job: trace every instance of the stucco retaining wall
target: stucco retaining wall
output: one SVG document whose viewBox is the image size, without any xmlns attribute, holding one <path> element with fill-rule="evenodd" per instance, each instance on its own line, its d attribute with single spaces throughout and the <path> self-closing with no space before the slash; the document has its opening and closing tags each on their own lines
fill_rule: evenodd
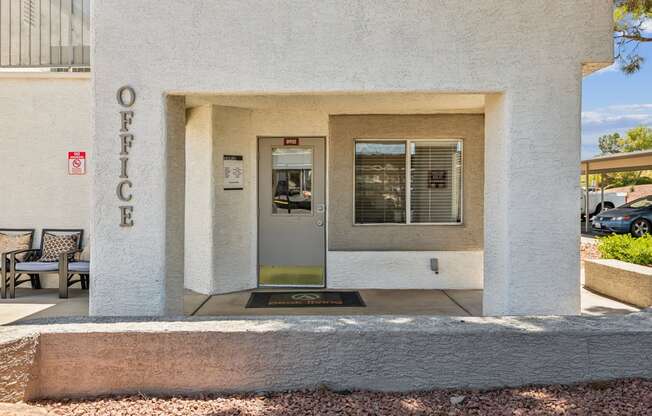
<svg viewBox="0 0 652 416">
<path fill-rule="evenodd" d="M 30 334 L 17 334 L 18 336 L 2 339 L 0 336 L 0 380 L 0 402 L 14 402 L 22 400 L 25 397 L 30 395 L 30 386 L 32 386 L 35 374 L 34 373 L 38 367 L 36 363 L 38 347 L 38 333 L 32 333 Z"/>
<path fill-rule="evenodd" d="M 624 302 L 644 308 L 652 306 L 652 268 L 611 259 L 603 260 L 585 260 L 585 287 Z"/>
<path fill-rule="evenodd" d="M 0 354 L 6 355 L 18 340 L 30 337 L 38 340 L 26 383 L 0 385 L 0 396 L 14 400 L 53 397 L 91 396 L 111 393 L 186 394 L 207 391 L 237 392 L 250 391 L 273 391 L 314 387 L 326 385 L 334 389 L 366 389 L 384 391 L 400 391 L 456 387 L 486 388 L 551 383 L 566 383 L 634 377 L 652 378 L 652 358 L 649 346 L 652 341 L 652 312 L 642 312 L 625 316 L 603 317 L 470 318 L 386 316 L 354 317 L 292 317 L 236 318 L 215 320 L 186 319 L 175 321 L 48 321 L 49 325 L 30 325 L 0 329 Z M 13 386 L 21 387 L 20 395 Z"/>
</svg>

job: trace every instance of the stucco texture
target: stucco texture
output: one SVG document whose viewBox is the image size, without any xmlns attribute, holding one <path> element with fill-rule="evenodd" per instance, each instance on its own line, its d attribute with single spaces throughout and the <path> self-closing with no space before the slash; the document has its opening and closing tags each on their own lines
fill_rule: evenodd
<svg viewBox="0 0 652 416">
<path fill-rule="evenodd" d="M 214 174 L 214 204 L 212 211 L 214 234 L 213 257 L 214 269 L 212 293 L 224 293 L 253 288 L 257 283 L 256 264 L 257 260 L 256 241 L 257 226 L 256 201 L 256 181 L 257 145 L 252 128 L 252 111 L 243 108 L 213 106 L 213 118 L 212 122 L 213 136 Z M 244 177 L 244 189 L 236 191 L 224 190 L 224 155 L 243 155 Z"/>
<path fill-rule="evenodd" d="M 579 227 L 576 214 L 580 155 L 580 106 L 582 67 L 590 63 L 605 63 L 613 60 L 611 0 L 511 0 L 468 2 L 453 0 L 409 2 L 398 11 L 395 2 L 368 0 L 346 2 L 294 1 L 263 2 L 248 0 L 217 2 L 209 0 L 105 0 L 93 2 L 93 104 L 95 168 L 92 211 L 94 288 L 91 292 L 91 313 L 95 315 L 164 314 L 170 301 L 165 298 L 166 258 L 178 256 L 178 245 L 166 244 L 168 220 L 174 209 L 166 205 L 166 182 L 176 171 L 167 153 L 165 94 L 275 94 L 369 92 L 497 93 L 485 106 L 485 157 L 484 246 L 485 314 L 579 313 Z M 131 158 L 133 178 L 139 190 L 134 204 L 139 223 L 130 230 L 119 230 L 115 197 L 116 173 L 120 168 L 113 139 L 117 131 L 115 91 L 124 84 L 131 84 L 139 95 L 133 129 L 138 139 Z M 533 217 L 539 225 L 532 230 Z M 115 262 L 128 257 L 133 261 Z"/>
<path fill-rule="evenodd" d="M 364 288 L 387 289 L 483 289 L 483 251 L 328 251 L 327 256 L 327 287 L 341 289 L 360 289 Z M 433 258 L 438 260 L 438 272 L 433 271 L 430 264 Z"/>
<path fill-rule="evenodd" d="M 186 165 L 185 226 L 184 275 L 185 287 L 199 293 L 211 293 L 214 270 L 212 261 L 214 233 L 212 222 L 212 216 L 214 200 L 213 166 L 214 162 L 212 148 L 212 106 L 206 105 L 186 110 Z"/>
<path fill-rule="evenodd" d="M 331 116 L 329 126 L 330 151 L 329 156 L 329 250 L 355 250 L 364 251 L 383 250 L 406 251 L 440 251 L 481 250 L 483 246 L 484 150 L 484 115 L 462 114 L 437 114 L 433 115 L 351 115 Z M 463 139 L 463 225 L 354 225 L 353 213 L 354 189 L 354 144 L 356 139 Z"/>
<path fill-rule="evenodd" d="M 90 181 L 92 169 L 91 138 L 91 86 L 89 77 L 77 78 L 23 78 L 18 74 L 11 78 L 4 74 L 0 79 L 0 115 L 2 156 L 0 166 L 0 177 L 2 181 L 2 202 L 0 206 L 0 227 L 19 228 L 83 228 L 88 230 L 90 197 Z M 69 151 L 87 151 L 87 174 L 82 176 L 69 176 L 67 155 Z M 41 240 L 38 234 L 36 240 Z"/>
<path fill-rule="evenodd" d="M 38 335 L 32 333 L 28 335 L 12 337 L 4 342 L 0 341 L 0 402 L 15 402 L 23 400 L 26 396 L 30 394 L 30 385 L 33 385 L 36 371 L 37 354 L 38 350 Z"/>
<path fill-rule="evenodd" d="M 81 228 L 85 230 L 84 240 L 88 242 L 90 215 L 90 194 L 91 180 L 94 164 L 91 136 L 91 81 L 87 75 L 49 74 L 40 75 L 0 73 L 0 196 L 0 228 L 36 228 L 34 246 L 38 247 L 42 228 Z M 87 174 L 79 176 L 68 175 L 68 153 L 72 151 L 85 151 Z M 44 287 L 58 287 L 58 275 L 44 275 L 41 280 Z"/>
<path fill-rule="evenodd" d="M 643 308 L 652 307 L 652 268 L 645 266 L 628 263 L 612 259 L 604 259 L 600 260 L 585 260 L 585 287 L 589 289 L 630 304 Z"/>
<path fill-rule="evenodd" d="M 404 316 L 276 317 L 217 319 L 193 319 L 154 321 L 106 320 L 48 321 L 0 330 L 0 357 L 11 359 L 11 352 L 16 351 L 18 363 L 34 376 L 24 377 L 14 371 L 7 373 L 27 382 L 0 385 L 0 396 L 12 400 L 131 393 L 174 395 L 202 392 L 234 392 L 277 391 L 325 386 L 337 390 L 407 391 L 440 388 L 489 388 L 535 384 L 569 383 L 652 376 L 652 362 L 649 346 L 652 341 L 652 320 L 649 311 L 627 315 L 604 317 L 516 317 L 490 318 L 408 317 Z M 31 337 L 38 342 L 38 352 L 32 362 L 14 345 L 23 337 Z"/>
</svg>

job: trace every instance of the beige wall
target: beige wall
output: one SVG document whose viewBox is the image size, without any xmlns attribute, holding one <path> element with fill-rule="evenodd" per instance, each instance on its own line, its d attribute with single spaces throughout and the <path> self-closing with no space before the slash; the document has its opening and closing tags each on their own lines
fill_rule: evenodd
<svg viewBox="0 0 652 416">
<path fill-rule="evenodd" d="M 370 115 L 330 116 L 329 128 L 329 250 L 386 250 L 409 251 L 479 250 L 483 248 L 484 136 L 484 115 L 460 114 L 440 114 L 436 115 Z M 446 138 L 462 138 L 464 143 L 463 164 L 463 225 L 353 225 L 353 181 L 354 139 L 370 139 L 374 138 L 390 139 L 395 138 L 429 139 Z"/>
</svg>

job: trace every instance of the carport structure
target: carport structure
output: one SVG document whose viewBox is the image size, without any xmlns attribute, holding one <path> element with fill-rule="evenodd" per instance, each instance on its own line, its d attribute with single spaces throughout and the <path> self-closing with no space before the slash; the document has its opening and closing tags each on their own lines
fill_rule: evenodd
<svg viewBox="0 0 652 416">
<path fill-rule="evenodd" d="M 590 159 L 582 160 L 581 165 L 581 173 L 586 177 L 586 185 L 585 212 L 588 213 L 589 201 L 589 174 L 601 174 L 601 207 L 604 206 L 604 185 L 602 179 L 602 175 L 606 173 L 626 172 L 648 170 L 652 170 L 652 150 L 644 150 L 634 152 L 620 153 L 602 156 L 598 156 Z M 589 230 L 588 217 L 585 223 L 585 232 Z"/>
</svg>

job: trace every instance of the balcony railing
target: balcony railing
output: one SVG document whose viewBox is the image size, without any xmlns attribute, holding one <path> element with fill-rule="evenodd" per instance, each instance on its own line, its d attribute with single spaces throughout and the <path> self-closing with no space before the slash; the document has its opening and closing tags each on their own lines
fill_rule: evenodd
<svg viewBox="0 0 652 416">
<path fill-rule="evenodd" d="M 90 0 L 0 0 L 0 68 L 26 68 L 43 67 L 60 68 L 90 68 Z"/>
</svg>

